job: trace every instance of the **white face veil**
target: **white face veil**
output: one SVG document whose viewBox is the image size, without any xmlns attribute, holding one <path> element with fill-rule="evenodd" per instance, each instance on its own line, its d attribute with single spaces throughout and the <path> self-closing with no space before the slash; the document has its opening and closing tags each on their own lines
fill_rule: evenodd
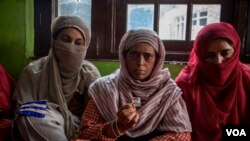
<svg viewBox="0 0 250 141">
<path fill-rule="evenodd" d="M 56 18 L 53 22 L 51 27 L 53 39 L 53 46 L 54 54 L 57 60 L 57 62 L 58 68 L 63 79 L 64 78 L 73 78 L 76 76 L 80 69 L 82 65 L 83 60 L 85 59 L 86 53 L 90 40 L 90 31 L 84 22 L 78 17 L 72 16 L 69 17 L 63 16 Z M 76 29 L 80 32 L 83 37 L 85 41 L 85 45 L 83 46 L 78 46 L 70 43 L 66 43 L 59 41 L 56 40 L 57 36 L 66 28 L 69 28 L 72 27 Z"/>
<path fill-rule="evenodd" d="M 52 40 L 53 42 L 52 47 L 48 55 L 29 64 L 23 71 L 19 78 L 18 87 L 14 94 L 19 104 L 21 105 L 26 102 L 40 100 L 48 100 L 48 107 L 53 110 L 59 112 L 63 119 L 62 123 L 64 123 L 63 130 L 68 138 L 73 137 L 79 125 L 75 123 L 80 123 L 80 118 L 73 114 L 69 109 L 68 105 L 70 101 L 76 92 L 83 94 L 87 97 L 87 90 L 90 84 L 94 81 L 100 76 L 99 72 L 95 66 L 89 62 L 85 60 L 85 56 L 90 40 L 90 31 L 87 27 L 79 17 L 71 16 L 59 16 L 53 20 L 51 27 L 52 34 L 53 38 Z M 54 39 L 64 28 L 68 28 L 71 27 L 78 29 L 81 32 L 85 39 L 85 47 L 80 47 L 76 45 L 61 42 Z M 85 101 L 81 101 L 79 100 L 77 105 L 72 108 L 78 108 L 83 105 Z M 38 122 L 32 123 L 25 123 L 34 128 L 38 127 Z M 47 128 L 50 129 L 54 129 L 55 125 L 50 123 Z M 41 131 L 35 130 L 37 132 L 50 132 L 45 129 Z M 41 133 L 35 133 L 37 135 Z"/>
</svg>

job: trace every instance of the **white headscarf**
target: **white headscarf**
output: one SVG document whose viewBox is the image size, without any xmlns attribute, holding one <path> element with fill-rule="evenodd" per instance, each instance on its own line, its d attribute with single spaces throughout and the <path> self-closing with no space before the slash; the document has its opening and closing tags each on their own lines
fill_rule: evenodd
<svg viewBox="0 0 250 141">
<path fill-rule="evenodd" d="M 71 27 L 77 28 L 84 36 L 86 44 L 86 48 L 78 47 L 74 45 L 60 42 L 53 39 L 53 46 L 49 52 L 48 56 L 42 58 L 29 64 L 23 71 L 20 76 L 18 84 L 14 94 L 17 100 L 20 105 L 26 102 L 40 100 L 47 100 L 48 102 L 58 106 L 58 110 L 60 111 L 63 116 L 65 123 L 65 131 L 68 138 L 72 137 L 75 133 L 77 128 L 75 127 L 74 120 L 80 120 L 75 118 L 69 110 L 67 104 L 73 96 L 76 91 L 78 91 L 81 93 L 87 93 L 86 91 L 90 84 L 100 76 L 99 72 L 96 67 L 89 62 L 84 59 L 87 48 L 89 44 L 90 38 L 90 31 L 80 19 L 79 17 L 69 16 L 62 16 L 56 18 L 52 23 L 51 29 L 54 36 L 56 32 L 61 31 L 62 28 Z M 69 68 L 69 66 L 73 68 Z"/>
</svg>

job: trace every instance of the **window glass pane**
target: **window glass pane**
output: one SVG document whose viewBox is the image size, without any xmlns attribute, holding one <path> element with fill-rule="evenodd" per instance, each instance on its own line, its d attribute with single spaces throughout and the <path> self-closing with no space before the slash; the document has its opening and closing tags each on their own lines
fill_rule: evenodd
<svg viewBox="0 0 250 141">
<path fill-rule="evenodd" d="M 59 16 L 62 15 L 73 15 L 78 16 L 82 19 L 84 20 L 87 25 L 87 26 L 91 27 L 91 10 L 92 0 L 59 0 L 58 3 L 58 12 Z"/>
<path fill-rule="evenodd" d="M 221 9 L 221 5 L 217 4 L 207 5 L 195 4 L 194 6 L 193 4 L 193 9 L 192 13 L 193 17 L 192 16 L 192 21 L 196 21 L 196 23 L 193 22 L 192 27 L 191 36 L 191 40 L 194 40 L 197 34 L 201 28 L 208 24 L 218 22 L 220 21 Z"/>
<path fill-rule="evenodd" d="M 196 18 L 197 17 L 197 13 L 193 13 L 193 17 Z"/>
<path fill-rule="evenodd" d="M 185 40 L 186 32 L 187 6 L 188 5 L 182 4 L 161 4 L 160 6 L 159 31 L 159 35 L 161 39 L 170 40 Z"/>
<path fill-rule="evenodd" d="M 196 20 L 193 20 L 192 23 L 192 25 L 196 25 Z"/>
<path fill-rule="evenodd" d="M 135 29 L 141 27 L 149 28 L 149 29 L 153 30 L 154 24 L 154 5 L 150 4 L 128 4 L 127 15 L 127 31 L 131 29 Z"/>
<path fill-rule="evenodd" d="M 207 18 L 203 18 L 205 19 L 200 19 L 200 25 L 203 26 L 207 25 Z"/>
<path fill-rule="evenodd" d="M 204 12 L 200 12 L 200 17 L 205 16 L 207 16 L 207 11 L 202 11 Z"/>
</svg>

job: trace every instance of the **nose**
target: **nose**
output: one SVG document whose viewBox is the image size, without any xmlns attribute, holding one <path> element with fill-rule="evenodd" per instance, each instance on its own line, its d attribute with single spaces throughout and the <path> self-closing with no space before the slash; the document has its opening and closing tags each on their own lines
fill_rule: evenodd
<svg viewBox="0 0 250 141">
<path fill-rule="evenodd" d="M 221 55 L 217 55 L 214 61 L 215 64 L 221 64 L 222 63 L 224 59 Z"/>
<path fill-rule="evenodd" d="M 144 65 L 145 61 L 145 59 L 143 55 L 144 54 L 140 54 L 140 55 L 137 59 L 137 63 L 139 66 Z"/>
</svg>

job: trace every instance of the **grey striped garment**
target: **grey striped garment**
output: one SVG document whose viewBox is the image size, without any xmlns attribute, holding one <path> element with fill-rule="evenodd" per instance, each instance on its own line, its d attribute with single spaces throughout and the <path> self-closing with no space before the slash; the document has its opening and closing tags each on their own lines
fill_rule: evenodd
<svg viewBox="0 0 250 141">
<path fill-rule="evenodd" d="M 132 102 L 133 97 L 141 97 L 141 106 L 137 111 L 140 116 L 139 122 L 125 134 L 131 137 L 136 137 L 148 134 L 156 129 L 161 131 L 186 132 L 191 132 L 191 125 L 185 103 L 181 96 L 182 93 L 180 89 L 170 77 L 169 69 L 163 69 L 163 65 L 165 56 L 165 47 L 155 32 L 147 29 L 138 29 L 136 30 L 131 30 L 124 35 L 119 46 L 119 57 L 121 65 L 119 70 L 110 75 L 100 78 L 91 85 L 89 89 L 89 92 L 95 102 L 100 113 L 107 122 L 117 118 L 116 114 L 120 106 L 127 104 Z M 146 42 L 153 46 L 157 53 L 158 59 L 149 79 L 146 81 L 140 81 L 132 79 L 128 73 L 125 61 L 124 52 L 139 42 Z"/>
</svg>

